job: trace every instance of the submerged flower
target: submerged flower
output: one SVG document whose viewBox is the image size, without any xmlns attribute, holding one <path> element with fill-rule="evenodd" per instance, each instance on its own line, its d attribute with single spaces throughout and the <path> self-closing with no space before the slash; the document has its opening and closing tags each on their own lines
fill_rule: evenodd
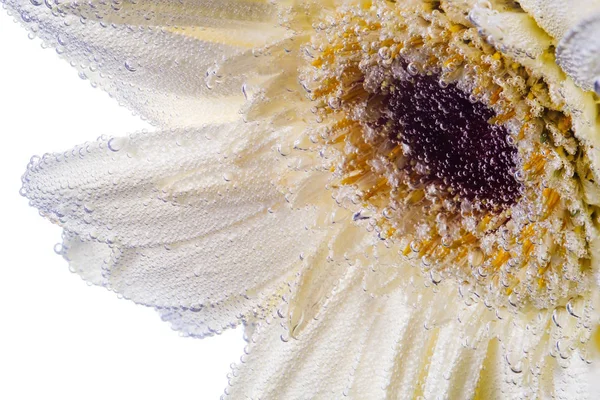
<svg viewBox="0 0 600 400">
<path fill-rule="evenodd" d="M 157 132 L 99 139 L 66 152 L 33 159 L 24 175 L 22 192 L 42 214 L 65 229 L 61 253 L 85 280 L 108 288 L 135 302 L 156 308 L 164 320 L 187 335 L 203 337 L 243 323 L 248 343 L 240 364 L 233 367 L 225 395 L 234 398 L 397 398 L 454 399 L 477 398 L 594 398 L 595 361 L 600 355 L 599 308 L 600 257 L 600 126 L 599 121 L 600 3 L 579 0 L 568 6 L 556 0 L 435 1 L 431 0 L 222 0 L 45 2 L 5 0 L 10 10 L 93 83 L 160 128 Z"/>
</svg>

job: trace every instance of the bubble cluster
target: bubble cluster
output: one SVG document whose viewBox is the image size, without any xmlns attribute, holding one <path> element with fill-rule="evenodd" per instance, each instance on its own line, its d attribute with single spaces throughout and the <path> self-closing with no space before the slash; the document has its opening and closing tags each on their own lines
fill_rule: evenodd
<svg viewBox="0 0 600 400">
<path fill-rule="evenodd" d="M 416 75 L 405 81 L 396 81 L 388 100 L 389 116 L 393 126 L 390 131 L 392 140 L 404 144 L 410 160 L 409 165 L 422 164 L 425 170 L 420 179 L 422 184 L 428 181 L 437 181 L 463 199 L 480 202 L 486 207 L 492 208 L 499 205 L 511 205 L 517 198 L 520 191 L 520 185 L 513 175 L 516 168 L 517 153 L 516 148 L 508 143 L 509 134 L 504 126 L 489 123 L 496 114 L 481 103 L 471 101 L 466 93 L 456 87 L 454 83 L 440 84 L 439 77 Z"/>
</svg>

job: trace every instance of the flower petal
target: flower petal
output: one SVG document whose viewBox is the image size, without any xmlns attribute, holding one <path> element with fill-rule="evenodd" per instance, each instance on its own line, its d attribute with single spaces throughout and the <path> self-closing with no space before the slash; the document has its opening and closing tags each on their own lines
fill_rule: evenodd
<svg viewBox="0 0 600 400">
<path fill-rule="evenodd" d="M 104 286 L 138 303 L 151 306 L 158 306 L 163 319 L 171 322 L 174 328 L 192 336 L 206 336 L 238 324 L 245 318 L 258 315 L 274 307 L 274 298 L 281 296 L 283 286 L 290 282 L 300 263 L 298 253 L 311 251 L 323 237 L 317 233 L 308 234 L 302 225 L 303 219 L 296 214 L 288 221 L 280 215 L 275 215 L 256 225 L 253 229 L 237 227 L 221 234 L 208 236 L 191 244 L 152 248 L 121 249 L 94 241 L 84 241 L 72 236 L 63 245 L 65 257 L 69 260 L 71 269 L 89 282 Z M 274 243 L 286 243 L 286 251 L 278 251 Z M 290 225 L 278 225 L 290 221 L 298 223 Z M 231 246 L 238 246 L 236 252 L 230 252 Z M 304 231 L 308 237 L 302 238 Z M 190 246 L 198 250 L 190 251 Z"/>
<path fill-rule="evenodd" d="M 271 150 L 275 134 L 271 134 L 255 123 L 225 126 L 208 126 L 197 130 L 171 131 L 132 135 L 128 138 L 100 138 L 96 143 L 87 143 L 63 154 L 46 155 L 42 158 L 33 160 L 23 178 L 23 194 L 29 198 L 31 203 L 49 218 L 82 237 L 117 243 L 124 246 L 150 246 L 187 240 L 220 230 L 261 213 L 282 200 L 282 196 L 274 185 L 280 171 Z"/>
<path fill-rule="evenodd" d="M 251 2 L 244 0 L 186 2 L 185 14 L 179 2 L 136 2 L 114 3 L 100 2 L 84 6 L 76 2 L 49 9 L 40 1 L 24 1 L 8 0 L 6 6 L 35 34 L 78 69 L 82 78 L 88 79 L 134 111 L 154 123 L 173 126 L 188 126 L 239 119 L 238 112 L 245 100 L 242 90 L 245 76 L 218 75 L 218 65 L 231 58 L 246 54 L 249 59 L 254 58 L 247 45 L 257 45 L 255 41 L 242 44 L 239 37 L 257 37 L 244 33 L 252 30 L 273 32 L 265 37 L 280 40 L 287 35 L 277 27 L 275 7 L 266 2 Z M 193 35 L 183 35 L 181 29 L 169 28 L 183 21 Z M 146 12 L 149 7 L 154 15 L 142 25 L 138 17 Z M 92 17 L 83 11 L 93 8 L 97 14 Z M 161 26 L 149 26 L 153 18 L 156 23 L 171 25 Z M 109 24 L 103 18 L 115 21 Z M 198 33 L 205 26 L 206 32 Z M 253 74 L 247 69 L 248 77 Z"/>
<path fill-rule="evenodd" d="M 82 279 L 90 283 L 101 286 L 105 285 L 106 281 L 104 274 L 112 265 L 113 249 L 104 243 L 93 241 L 82 241 L 78 235 L 64 231 L 62 245 L 56 249 L 69 263 L 70 270 L 80 275 Z"/>
<path fill-rule="evenodd" d="M 242 25 L 246 23 L 268 23 L 276 20 L 278 9 L 275 3 L 261 0 L 167 0 L 149 0 L 142 2 L 131 0 L 115 2 L 109 2 L 98 0 L 93 0 L 83 3 L 74 1 L 63 4 L 60 9 L 91 19 L 101 19 L 109 23 L 136 25 L 171 26 L 211 26 L 222 27 L 224 23 L 230 21 Z"/>
<path fill-rule="evenodd" d="M 241 297 L 234 297 L 229 301 L 223 303 L 207 305 L 199 309 L 165 308 L 156 308 L 163 321 L 170 323 L 172 329 L 177 331 L 186 336 L 197 338 L 201 338 L 221 334 L 224 330 L 238 326 L 246 318 L 246 314 L 250 314 L 254 313 L 253 308 L 264 306 L 258 305 L 256 301 L 251 300 Z"/>
<path fill-rule="evenodd" d="M 327 307 L 327 317 L 308 327 L 303 334 L 302 340 L 293 340 L 277 319 L 268 318 L 251 327 L 254 333 L 249 332 L 250 342 L 248 355 L 242 357 L 242 365 L 234 370 L 230 381 L 231 387 L 227 389 L 233 398 L 284 398 L 288 399 L 311 398 L 340 398 L 349 384 L 349 379 L 358 359 L 362 345 L 367 338 L 368 331 L 365 327 L 372 323 L 373 315 L 368 314 L 375 302 L 367 296 L 357 295 L 361 292 L 360 281 L 355 274 L 348 274 L 341 286 L 349 289 L 339 291 Z M 360 326 L 355 323 L 365 317 Z"/>
<path fill-rule="evenodd" d="M 600 92 L 600 87 L 595 88 L 595 84 L 600 78 L 600 0 L 574 0 L 567 3 L 559 0 L 519 0 L 521 7 L 530 14 L 543 29 L 554 38 L 557 45 L 557 62 L 570 77 L 584 90 L 595 90 Z"/>
<path fill-rule="evenodd" d="M 264 292 L 273 293 L 278 285 L 299 266 L 301 253 L 311 253 L 324 235 L 304 228 L 314 220 L 314 210 L 289 210 L 284 208 L 274 213 L 265 212 L 228 228 L 188 241 L 158 247 L 122 249 L 115 264 L 108 273 L 108 283 L 111 288 L 138 303 L 164 307 L 198 308 L 203 305 L 223 302 L 234 296 L 256 297 Z"/>
<path fill-rule="evenodd" d="M 577 399 L 588 400 L 600 398 L 600 385 L 598 385 L 598 378 L 600 375 L 600 369 L 596 363 L 591 365 L 577 357 L 574 356 L 567 368 L 554 367 L 554 388 L 555 398 L 563 400 L 573 400 Z"/>
<path fill-rule="evenodd" d="M 345 226 L 330 233 L 328 241 L 323 241 L 319 249 L 311 254 L 303 253 L 305 264 L 298 276 L 297 283 L 297 289 L 293 294 L 289 307 L 289 324 L 292 336 L 297 337 L 312 322 L 319 318 L 320 313 L 347 273 L 349 264 L 357 261 L 346 258 L 342 255 L 353 252 L 352 248 L 360 248 L 365 242 L 365 229 L 353 226 Z M 345 223 L 336 219 L 336 223 Z"/>
<path fill-rule="evenodd" d="M 349 270 L 319 316 L 317 322 L 308 326 L 297 340 L 291 339 L 288 331 L 275 318 L 251 328 L 248 354 L 242 358 L 242 364 L 234 368 L 228 391 L 232 397 L 297 399 L 304 398 L 339 398 L 346 395 L 352 398 L 415 398 L 420 395 L 433 398 L 448 398 L 448 392 L 460 399 L 472 397 L 478 382 L 480 369 L 485 358 L 487 345 L 475 350 L 464 346 L 457 334 L 455 321 L 440 327 L 426 326 L 446 311 L 431 291 L 422 292 L 417 304 L 409 291 L 395 290 L 383 296 L 374 296 L 364 290 L 360 268 Z"/>
<path fill-rule="evenodd" d="M 524 57 L 533 58 L 539 57 L 552 43 L 552 38 L 536 25 L 535 21 L 526 13 L 510 9 L 506 10 L 492 9 L 488 7 L 484 7 L 479 3 L 474 6 L 469 15 L 471 21 L 481 30 L 481 34 L 485 36 L 499 51 L 519 59 Z"/>
<path fill-rule="evenodd" d="M 315 321 L 307 325 L 296 338 L 281 312 L 247 325 L 249 345 L 240 365 L 234 367 L 227 392 L 233 398 L 250 398 L 323 399 L 347 397 L 352 398 L 457 398 L 548 398 L 553 396 L 564 399 L 571 389 L 560 389 L 575 384 L 575 364 L 560 364 L 547 353 L 561 339 L 551 321 L 551 314 L 543 312 L 529 320 L 521 315 L 499 314 L 489 310 L 483 302 L 462 303 L 457 297 L 455 284 L 445 281 L 434 288 L 423 288 L 423 281 L 410 266 L 397 265 L 393 267 L 398 277 L 393 289 L 374 292 L 364 267 L 359 263 L 347 270 L 314 317 Z M 576 392 L 584 399 L 591 399 L 588 380 Z M 590 377 L 590 367 L 582 364 L 578 374 Z M 566 368 L 565 376 L 554 372 Z M 381 269 L 374 274 L 385 273 Z"/>
<path fill-rule="evenodd" d="M 65 154 L 48 155 L 33 160 L 23 178 L 23 192 L 43 214 L 65 228 L 62 252 L 69 261 L 71 269 L 90 282 L 107 287 L 138 303 L 161 308 L 160 312 L 174 327 L 194 336 L 212 334 L 273 307 L 272 296 L 281 296 L 281 287 L 291 281 L 303 262 L 301 258 L 311 259 L 329 233 L 325 229 L 313 230 L 320 211 L 308 204 L 289 206 L 277 185 L 289 167 L 275 151 L 275 141 L 285 135 L 285 129 L 271 133 L 259 124 L 246 123 L 241 125 L 208 126 L 201 129 L 132 135 L 128 138 L 101 138 L 95 143 L 84 144 Z"/>
<path fill-rule="evenodd" d="M 556 39 L 556 43 L 563 38 L 567 32 L 595 11 L 600 10 L 600 0 L 570 0 L 568 3 L 562 0 L 518 0 L 521 7 L 535 19 L 539 26 Z"/>
<path fill-rule="evenodd" d="M 586 90 L 594 90 L 600 95 L 600 11 L 595 14 L 586 18 L 576 26 L 569 30 L 560 42 L 557 48 L 557 62 L 566 73 L 581 87 Z"/>
<path fill-rule="evenodd" d="M 290 283 L 302 264 L 300 254 L 311 254 L 318 248 L 327 233 L 306 229 L 314 217 L 315 209 L 293 210 L 284 207 L 275 212 L 262 214 L 225 229 L 188 241 L 163 246 L 126 248 L 102 243 L 92 240 L 83 240 L 75 235 L 66 233 L 62 252 L 70 263 L 70 268 L 92 283 L 104 286 L 140 304 L 158 307 L 163 319 L 171 322 L 173 328 L 192 336 L 200 337 L 217 333 L 246 319 L 268 313 L 279 303 L 273 300 L 282 296 L 284 286 Z"/>
</svg>

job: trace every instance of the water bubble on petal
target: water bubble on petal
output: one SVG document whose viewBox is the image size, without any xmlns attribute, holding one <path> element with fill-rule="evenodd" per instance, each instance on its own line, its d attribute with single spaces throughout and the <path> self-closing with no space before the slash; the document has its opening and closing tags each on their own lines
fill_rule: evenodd
<svg viewBox="0 0 600 400">
<path fill-rule="evenodd" d="M 292 147 L 286 144 L 281 144 L 277 146 L 277 149 L 280 155 L 285 156 L 286 156 L 290 155 L 292 151 Z"/>
<path fill-rule="evenodd" d="M 23 21 L 27 23 L 30 22 L 31 22 L 31 18 L 28 12 L 24 11 L 21 13 L 21 17 Z"/>
<path fill-rule="evenodd" d="M 131 60 L 128 60 L 124 62 L 124 65 L 127 70 L 131 72 L 136 72 L 138 67 L 136 62 Z"/>
<path fill-rule="evenodd" d="M 123 148 L 125 143 L 125 139 L 121 138 L 112 138 L 108 141 L 107 145 L 110 151 L 117 152 L 119 151 Z"/>
<path fill-rule="evenodd" d="M 53 249 L 56 254 L 61 255 L 64 253 L 64 248 L 62 244 L 63 243 L 58 243 L 56 244 L 55 244 Z"/>
<path fill-rule="evenodd" d="M 581 317 L 584 313 L 584 303 L 581 298 L 576 298 L 578 299 L 571 299 L 567 302 L 566 307 L 566 309 L 568 313 L 571 317 L 577 318 L 581 318 Z"/>
<path fill-rule="evenodd" d="M 232 180 L 233 178 L 233 174 L 230 172 L 224 172 L 223 175 L 223 179 L 228 182 Z"/>
<path fill-rule="evenodd" d="M 517 374 L 518 374 L 522 373 L 523 369 L 523 363 L 520 357 L 517 356 L 516 351 L 517 350 L 513 350 L 505 354 L 505 359 L 508 364 L 511 371 Z"/>
<path fill-rule="evenodd" d="M 559 328 L 566 326 L 566 309 L 563 307 L 558 307 L 554 309 L 552 316 L 552 320 L 554 324 L 555 325 Z"/>
<path fill-rule="evenodd" d="M 442 278 L 439 272 L 435 270 L 432 269 L 430 272 L 430 278 L 433 284 L 438 285 L 442 280 Z"/>
<path fill-rule="evenodd" d="M 67 44 L 67 39 L 65 35 L 59 34 L 57 36 L 57 40 L 58 44 L 62 46 L 66 46 Z"/>
</svg>

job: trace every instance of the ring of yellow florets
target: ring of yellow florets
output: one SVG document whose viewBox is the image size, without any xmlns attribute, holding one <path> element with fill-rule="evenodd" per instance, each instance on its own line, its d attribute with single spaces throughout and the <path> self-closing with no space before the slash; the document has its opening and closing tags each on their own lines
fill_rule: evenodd
<svg viewBox="0 0 600 400">
<path fill-rule="evenodd" d="M 364 222 L 391 246 L 398 246 L 401 256 L 414 261 L 436 283 L 445 278 L 455 279 L 487 302 L 519 308 L 527 304 L 540 308 L 562 305 L 589 290 L 590 258 L 587 240 L 592 228 L 592 215 L 596 210 L 582 199 L 580 186 L 592 179 L 586 155 L 574 136 L 569 115 L 550 99 L 544 78 L 497 51 L 483 40 L 467 19 L 445 15 L 444 10 L 425 4 L 402 12 L 394 3 L 382 2 L 343 9 L 320 25 L 306 53 L 310 66 L 303 71 L 302 82 L 314 103 L 322 140 L 317 144 L 332 175 L 331 186 L 338 203 L 356 210 L 356 219 Z M 454 85 L 495 114 L 487 123 L 502 127 L 516 156 L 515 164 L 509 173 L 519 182 L 518 197 L 490 204 L 486 199 L 461 197 L 452 187 L 412 176 L 419 173 L 417 165 L 405 166 L 415 160 L 410 153 L 420 149 L 407 149 L 402 140 L 389 140 L 395 124 L 388 124 L 390 97 L 397 90 L 403 90 L 405 75 L 435 77 L 443 87 Z"/>
</svg>

